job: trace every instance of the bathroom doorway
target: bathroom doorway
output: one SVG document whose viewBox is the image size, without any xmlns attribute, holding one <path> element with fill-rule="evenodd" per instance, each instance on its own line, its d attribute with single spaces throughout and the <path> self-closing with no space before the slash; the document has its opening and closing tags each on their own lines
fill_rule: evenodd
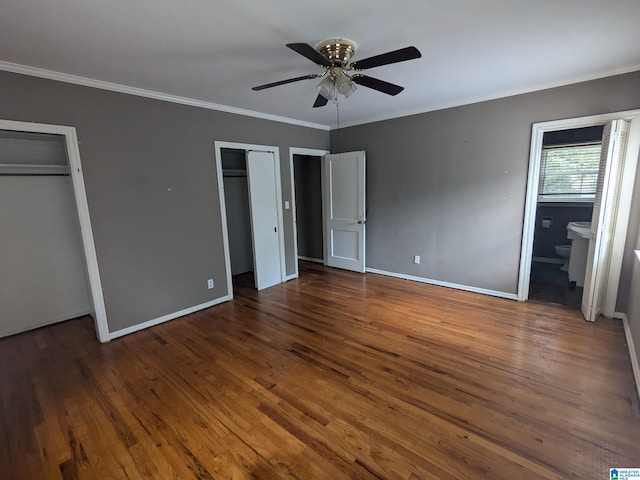
<svg viewBox="0 0 640 480">
<path fill-rule="evenodd" d="M 530 298 L 530 285 L 539 192 L 544 135 L 549 132 L 605 125 L 602 144 L 607 146 L 599 171 L 598 185 L 591 225 L 578 223 L 572 230 L 583 231 L 580 235 L 586 239 L 587 261 L 585 276 L 585 286 L 582 298 L 581 309 L 586 320 L 594 321 L 600 313 L 609 318 L 617 315 L 615 310 L 631 203 L 640 147 L 640 109 L 585 117 L 543 122 L 533 124 L 523 228 L 522 245 L 517 299 L 524 302 Z M 544 222 L 540 215 L 538 222 Z M 567 241 L 570 233 L 567 229 Z"/>
<path fill-rule="evenodd" d="M 529 299 L 558 304 L 574 309 L 580 309 L 582 299 L 587 252 L 580 249 L 582 238 L 573 240 L 576 236 L 568 227 L 578 224 L 584 226 L 590 222 L 592 218 L 604 124 L 586 127 L 545 132 L 543 136 L 539 187 L 536 211 L 530 279 Z"/>
</svg>

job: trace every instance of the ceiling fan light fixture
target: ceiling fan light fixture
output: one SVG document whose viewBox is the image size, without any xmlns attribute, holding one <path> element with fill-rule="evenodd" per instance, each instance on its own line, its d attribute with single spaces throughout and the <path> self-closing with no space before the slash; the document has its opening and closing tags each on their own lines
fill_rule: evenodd
<svg viewBox="0 0 640 480">
<path fill-rule="evenodd" d="M 337 94 L 336 87 L 334 82 L 330 76 L 327 76 L 318 84 L 316 88 L 319 94 L 328 100 L 334 100 Z"/>
<path fill-rule="evenodd" d="M 356 91 L 356 87 L 354 83 L 349 76 L 343 73 L 337 77 L 335 82 L 336 84 L 337 91 L 346 98 L 347 98 Z"/>
</svg>

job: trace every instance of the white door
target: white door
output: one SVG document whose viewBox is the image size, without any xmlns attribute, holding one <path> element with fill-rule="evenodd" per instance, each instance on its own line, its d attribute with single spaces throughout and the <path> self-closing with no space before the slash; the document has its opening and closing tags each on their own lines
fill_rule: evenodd
<svg viewBox="0 0 640 480">
<path fill-rule="evenodd" d="M 629 122 L 624 120 L 615 120 L 605 126 L 603 134 L 602 150 L 591 227 L 591 237 L 589 243 L 584 289 L 582 301 L 582 311 L 587 321 L 594 321 L 603 310 L 609 267 L 611 259 L 611 247 L 618 201 L 619 184 L 624 156 Z"/>
<path fill-rule="evenodd" d="M 247 173 L 252 231 L 255 284 L 258 291 L 282 282 L 281 267 L 280 244 L 278 228 L 278 205 L 276 185 L 275 158 L 273 152 L 255 151 L 247 151 Z"/>
<path fill-rule="evenodd" d="M 365 273 L 365 225 L 366 221 L 365 210 L 365 151 L 357 151 L 323 156 L 322 169 L 325 264 L 329 266 Z"/>
</svg>

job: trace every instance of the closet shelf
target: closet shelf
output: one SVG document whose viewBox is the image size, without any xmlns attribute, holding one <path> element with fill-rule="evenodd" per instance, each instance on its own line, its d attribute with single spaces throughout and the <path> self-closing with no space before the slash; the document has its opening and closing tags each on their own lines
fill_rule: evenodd
<svg viewBox="0 0 640 480">
<path fill-rule="evenodd" d="M 223 174 L 223 177 L 245 177 L 247 176 L 247 172 L 246 170 L 236 169 L 224 169 L 222 170 Z"/>
<path fill-rule="evenodd" d="M 38 165 L 16 164 L 0 164 L 0 176 L 60 176 L 69 175 L 70 171 L 68 165 Z"/>
</svg>

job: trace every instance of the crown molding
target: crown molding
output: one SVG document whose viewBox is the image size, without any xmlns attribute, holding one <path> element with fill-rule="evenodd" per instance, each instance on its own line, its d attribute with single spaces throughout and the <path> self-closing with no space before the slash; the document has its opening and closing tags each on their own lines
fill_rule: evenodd
<svg viewBox="0 0 640 480">
<path fill-rule="evenodd" d="M 635 72 L 640 70 L 640 64 L 636 65 L 579 76 L 554 82 L 539 84 L 489 95 L 470 97 L 454 101 L 434 104 L 389 115 L 383 115 L 355 121 L 341 123 L 339 128 L 344 128 L 393 119 L 457 107 L 524 94 L 595 80 L 603 78 Z M 330 131 L 337 130 L 335 124 L 330 127 Z"/>
<path fill-rule="evenodd" d="M 161 92 L 54 71 L 0 60 L 0 71 L 4 71 L 69 83 L 180 104 L 190 106 L 279 122 L 326 131 L 333 131 L 337 129 L 337 125 L 326 125 L 239 108 Z M 550 89 L 608 77 L 630 73 L 640 70 L 640 64 L 631 66 L 608 70 L 549 83 L 539 84 L 489 95 L 470 97 L 449 102 L 437 103 L 393 114 L 376 116 L 350 122 L 341 123 L 340 128 L 344 128 L 367 124 L 467 105 Z"/>
<path fill-rule="evenodd" d="M 330 126 L 250 110 L 228 106 L 151 90 L 74 75 L 59 72 L 0 60 L 0 71 L 4 71 L 42 78 L 105 90 L 138 96 L 185 105 L 262 119 L 322 130 L 326 131 L 330 130 Z"/>
</svg>

